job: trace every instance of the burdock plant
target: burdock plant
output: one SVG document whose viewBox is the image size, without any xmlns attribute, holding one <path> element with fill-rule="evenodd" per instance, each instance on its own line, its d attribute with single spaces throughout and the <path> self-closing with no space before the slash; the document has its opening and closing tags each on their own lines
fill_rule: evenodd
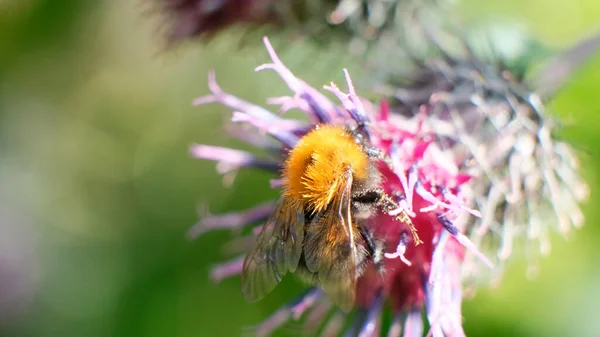
<svg viewBox="0 0 600 337">
<path fill-rule="evenodd" d="M 549 253 L 549 232 L 567 233 L 572 227 L 582 226 L 583 216 L 577 204 L 587 198 L 587 188 L 577 173 L 578 164 L 570 146 L 551 137 L 556 123 L 545 115 L 543 99 L 507 70 L 481 61 L 466 51 L 462 59 L 445 55 L 420 64 L 419 71 L 404 87 L 395 86 L 393 103 L 372 104 L 358 96 L 347 73 L 347 93 L 332 83 L 324 88 L 340 100 L 334 102 L 292 74 L 265 39 L 272 62 L 256 68 L 276 70 L 292 92 L 292 96 L 271 98 L 268 102 L 280 105 L 279 111 L 300 110 L 307 115 L 309 121 L 286 119 L 278 114 L 224 92 L 217 84 L 213 73 L 208 79 L 212 94 L 196 99 L 196 105 L 218 102 L 234 110 L 231 122 L 251 125 L 256 131 L 236 135 L 252 144 L 272 151 L 273 158 L 259 158 L 248 152 L 206 145 L 194 145 L 191 150 L 194 157 L 218 161 L 217 169 L 223 174 L 245 168 L 267 169 L 275 174 L 272 188 L 281 187 L 277 175 L 288 149 L 292 148 L 301 136 L 320 123 L 367 125 L 372 145 L 391 157 L 391 168 L 381 167 L 386 193 L 399 196 L 399 209 L 374 217 L 367 224 L 386 247 L 383 275 L 373 265 L 358 280 L 356 314 L 348 332 L 363 336 L 377 335 L 383 306 L 389 304 L 396 315 L 388 335 L 422 336 L 425 331 L 420 312 L 425 311 L 433 336 L 463 336 L 461 306 L 465 282 L 501 269 L 501 263 L 508 258 L 517 239 L 525 238 L 543 254 Z M 300 319 L 304 314 L 309 328 L 318 329 L 326 311 L 336 312 L 322 328 L 323 332 L 338 334 L 342 328 L 344 314 L 337 310 L 316 286 L 289 303 L 256 328 L 259 335 L 266 335 L 290 319 Z M 190 231 L 195 236 L 209 230 L 259 225 L 248 238 L 252 241 L 274 206 L 270 203 L 261 203 L 254 208 L 240 213 L 208 216 Z M 217 280 L 241 273 L 243 256 L 213 268 L 212 277 Z M 401 212 L 409 214 L 424 244 L 412 246 L 407 225 L 394 220 L 393 216 Z"/>
<path fill-rule="evenodd" d="M 308 37 L 315 41 L 326 42 L 339 39 L 348 41 L 351 50 L 361 55 L 367 47 L 392 41 L 394 45 L 417 37 L 415 29 L 420 29 L 423 22 L 433 25 L 451 2 L 446 0 L 320 0 L 143 0 L 151 2 L 161 15 L 165 35 L 169 43 L 211 38 L 228 28 L 235 26 L 242 28 L 246 33 L 257 32 L 269 32 L 282 29 L 288 38 L 299 38 Z M 243 36 L 244 43 L 253 41 L 248 36 Z"/>
<path fill-rule="evenodd" d="M 219 173 L 228 174 L 241 169 L 256 168 L 272 172 L 271 188 L 281 188 L 280 170 L 289 152 L 303 135 L 321 124 L 339 124 L 364 128 L 371 145 L 390 159 L 389 165 L 380 165 L 378 169 L 384 178 L 384 191 L 397 199 L 398 208 L 374 215 L 365 225 L 384 246 L 383 271 L 370 264 L 357 280 L 355 308 L 348 314 L 338 309 L 318 286 L 312 286 L 256 327 L 255 332 L 264 337 L 290 320 L 302 320 L 307 329 L 329 335 L 379 336 L 384 329 L 389 336 L 423 336 L 425 332 L 424 312 L 432 337 L 463 336 L 461 306 L 465 291 L 472 290 L 483 280 L 498 280 L 504 262 L 519 244 L 532 256 L 549 254 L 549 237 L 554 232 L 565 234 L 583 224 L 584 218 L 579 206 L 588 196 L 587 186 L 579 176 L 577 158 L 570 146 L 554 137 L 559 123 L 548 113 L 546 104 L 569 75 L 599 44 L 598 38 L 587 40 L 553 59 L 535 77 L 528 77 L 529 63 L 523 68 L 507 62 L 496 49 L 488 58 L 482 56 L 464 39 L 423 29 L 428 48 L 425 53 L 413 53 L 401 37 L 411 34 L 398 22 L 397 17 L 410 17 L 408 7 L 414 1 L 308 1 L 304 2 L 256 0 L 242 1 L 189 1 L 161 0 L 174 21 L 172 39 L 177 39 L 214 33 L 231 24 L 243 22 L 260 27 L 269 24 L 297 24 L 301 27 L 331 27 L 345 23 L 345 33 L 368 43 L 396 43 L 409 67 L 402 73 L 391 71 L 385 74 L 386 63 L 377 69 L 382 85 L 375 90 L 386 97 L 376 103 L 359 96 L 348 73 L 344 90 L 332 82 L 318 90 L 296 77 L 280 60 L 268 39 L 264 39 L 271 61 L 256 70 L 275 70 L 291 91 L 290 96 L 269 98 L 266 102 L 280 106 L 272 111 L 223 91 L 217 84 L 215 73 L 209 75 L 210 95 L 198 98 L 194 104 L 219 103 L 232 109 L 231 122 L 238 127 L 226 129 L 231 135 L 272 154 L 265 158 L 245 151 L 208 145 L 195 145 L 190 149 L 193 157 L 216 161 Z M 211 230 L 252 228 L 241 242 L 240 247 L 251 247 L 265 220 L 274 209 L 274 202 L 262 201 L 249 210 L 203 217 L 188 233 L 194 237 Z M 213 268 L 212 277 L 216 281 L 242 273 L 244 253 Z M 424 244 L 413 245 L 408 224 L 394 219 L 399 214 L 407 214 Z M 290 119 L 281 114 L 291 110 L 302 111 L 307 119 Z M 391 309 L 394 318 L 389 326 L 381 324 L 386 307 Z M 323 13 L 322 7 L 328 15 L 318 16 L 329 20 L 313 19 L 314 13 Z M 377 47 L 380 57 L 391 49 Z M 323 92 L 331 94 L 338 99 L 332 102 Z"/>
</svg>

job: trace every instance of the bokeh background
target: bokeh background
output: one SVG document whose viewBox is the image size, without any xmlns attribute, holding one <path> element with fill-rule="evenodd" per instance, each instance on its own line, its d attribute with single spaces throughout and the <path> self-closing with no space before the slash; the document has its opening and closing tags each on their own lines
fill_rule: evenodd
<svg viewBox="0 0 600 337">
<path fill-rule="evenodd" d="M 208 45 L 192 44 L 162 52 L 155 17 L 138 1 L 0 0 L 0 336 L 50 337 L 141 336 L 147 337 L 238 336 L 244 327 L 258 322 L 298 291 L 297 285 L 288 280 L 263 302 L 248 305 L 241 297 L 237 277 L 215 284 L 208 279 L 209 266 L 224 259 L 221 248 L 230 233 L 210 233 L 193 242 L 185 239 L 185 231 L 198 220 L 197 205 L 208 204 L 212 213 L 242 209 L 277 194 L 266 187 L 269 176 L 254 172 L 241 172 L 232 187 L 224 187 L 212 163 L 193 160 L 187 150 L 192 142 L 240 146 L 226 137 L 219 126 L 228 118 L 229 110 L 216 105 L 192 108 L 191 99 L 207 93 L 207 71 L 215 68 L 219 83 L 228 91 L 262 104 L 266 97 L 286 93 L 275 74 L 253 72 L 254 67 L 268 60 L 259 43 L 239 53 L 227 34 Z M 504 282 L 496 289 L 481 288 L 475 299 L 464 304 L 465 325 L 468 336 L 600 336 L 600 233 L 596 173 L 600 167 L 600 94 L 600 54 L 582 68 L 551 106 L 569 125 L 561 134 L 582 149 L 584 175 L 589 178 L 593 196 L 585 208 L 587 225 L 567 239 L 554 235 L 552 256 L 540 260 L 540 273 L 533 281 L 526 277 L 526 261 L 517 259 L 509 266 Z M 467 0 L 460 3 L 462 15 L 473 24 L 495 22 L 516 24 L 547 44 L 558 49 L 600 30 L 600 3 L 596 0 Z M 364 73 L 335 46 L 319 51 L 305 42 L 281 49 L 280 56 L 297 73 L 317 87 L 332 80 L 342 83 L 341 67 L 348 67 L 358 84 Z"/>
</svg>

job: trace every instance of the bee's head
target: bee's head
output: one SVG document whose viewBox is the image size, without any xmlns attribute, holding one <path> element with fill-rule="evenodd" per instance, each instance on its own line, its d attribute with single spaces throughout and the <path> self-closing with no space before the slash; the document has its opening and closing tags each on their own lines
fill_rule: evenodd
<svg viewBox="0 0 600 337">
<path fill-rule="evenodd" d="M 357 124 L 348 126 L 347 128 L 351 135 L 353 136 L 356 143 L 361 145 L 362 146 L 369 145 L 370 143 L 370 134 L 368 128 L 368 126 L 366 122 L 362 122 Z"/>
</svg>

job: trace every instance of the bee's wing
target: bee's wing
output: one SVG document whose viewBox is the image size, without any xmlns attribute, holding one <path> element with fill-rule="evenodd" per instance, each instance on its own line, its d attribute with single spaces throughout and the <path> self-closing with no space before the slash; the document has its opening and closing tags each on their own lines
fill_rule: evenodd
<svg viewBox="0 0 600 337">
<path fill-rule="evenodd" d="M 252 249 L 244 261 L 241 280 L 242 284 L 242 292 L 246 299 L 251 302 L 258 301 L 271 291 L 287 272 L 295 271 L 300 259 L 304 234 L 304 211 L 290 199 L 282 197 L 278 202 L 273 212 L 264 225 Z"/>
<path fill-rule="evenodd" d="M 305 236 L 304 252 L 307 268 L 312 272 L 318 274 L 318 280 L 326 294 L 343 310 L 350 311 L 355 303 L 356 272 L 357 264 L 361 258 L 361 254 L 365 254 L 363 246 L 357 244 L 360 234 L 352 220 L 351 207 L 351 197 L 352 175 L 350 171 L 346 173 L 338 185 L 338 189 L 333 200 L 326 210 L 317 216 L 314 222 L 307 226 Z"/>
</svg>

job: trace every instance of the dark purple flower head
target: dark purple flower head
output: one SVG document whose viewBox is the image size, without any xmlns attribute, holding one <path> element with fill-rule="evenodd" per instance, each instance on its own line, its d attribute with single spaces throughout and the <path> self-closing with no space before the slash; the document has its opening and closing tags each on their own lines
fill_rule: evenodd
<svg viewBox="0 0 600 337">
<path fill-rule="evenodd" d="M 272 0 L 156 0 L 160 10 L 164 13 L 168 27 L 168 39 L 172 42 L 190 38 L 197 36 L 210 36 L 220 31 L 233 25 L 243 23 L 259 25 L 265 25 L 270 23 L 274 23 L 276 19 L 276 9 Z"/>
<path fill-rule="evenodd" d="M 282 29 L 293 36 L 309 37 L 319 41 L 327 41 L 333 37 L 351 42 L 354 51 L 361 51 L 366 47 L 365 43 L 369 43 L 381 38 L 399 40 L 407 28 L 412 29 L 421 22 L 421 14 L 445 4 L 447 0 L 423 0 L 419 1 L 407 0 L 306 0 L 302 1 L 282 0 L 147 0 L 155 2 L 166 23 L 168 40 L 174 42 L 196 38 L 208 37 L 233 27 L 242 26 L 246 29 L 269 29 L 274 34 Z M 428 16 L 428 21 L 436 21 Z"/>
<path fill-rule="evenodd" d="M 292 96 L 270 98 L 269 103 L 279 105 L 278 114 L 224 92 L 216 83 L 213 72 L 209 77 L 211 95 L 196 99 L 195 105 L 218 102 L 234 110 L 231 121 L 240 128 L 249 125 L 252 129 L 227 128 L 232 135 L 258 147 L 273 150 L 274 158 L 259 158 L 248 152 L 205 145 L 194 145 L 190 151 L 197 158 L 215 160 L 219 173 L 228 174 L 244 168 L 262 168 L 277 174 L 288 149 L 293 147 L 304 134 L 320 123 L 364 126 L 370 137 L 370 144 L 390 157 L 391 165 L 381 164 L 378 168 L 384 177 L 384 192 L 397 198 L 398 208 L 374 216 L 367 224 L 374 236 L 384 243 L 383 273 L 371 264 L 357 281 L 355 319 L 346 332 L 360 336 L 377 336 L 382 328 L 380 318 L 385 305 L 389 305 L 395 314 L 388 336 L 422 336 L 425 330 L 420 314 L 425 311 L 433 337 L 464 336 L 461 311 L 464 281 L 475 276 L 487 275 L 509 256 L 515 237 L 526 237 L 538 241 L 543 252 L 547 251 L 547 240 L 553 217 L 560 232 L 567 232 L 573 225 L 578 226 L 584 221 L 577 203 L 586 198 L 586 187 L 578 178 L 575 161 L 568 146 L 551 138 L 552 122 L 543 115 L 543 106 L 534 93 L 524 91 L 509 77 L 488 82 L 472 69 L 463 73 L 455 63 L 432 63 L 422 69 L 434 74 L 417 83 L 394 92 L 399 99 L 391 107 L 384 101 L 375 105 L 358 96 L 346 71 L 347 93 L 332 83 L 323 88 L 338 97 L 339 102 L 334 102 L 295 76 L 283 64 L 265 37 L 265 42 L 272 62 L 261 66 L 257 70 L 271 69 L 278 73 L 291 90 Z M 345 317 L 316 286 L 283 307 L 256 328 L 257 333 L 264 336 L 288 321 L 304 318 L 309 329 L 320 329 L 328 335 L 338 335 L 343 328 Z M 235 230 L 258 223 L 249 236 L 236 243 L 240 256 L 215 267 L 211 275 L 215 281 L 241 273 L 244 252 L 251 244 L 273 207 L 270 202 L 239 213 L 206 216 L 190 230 L 190 235 L 196 236 L 208 230 L 223 229 Z M 415 246 L 407 224 L 395 220 L 397 214 L 406 214 L 411 218 L 423 243 Z M 281 113 L 292 109 L 300 110 L 307 115 L 308 121 L 283 118 Z M 490 240 L 498 242 L 500 250 L 482 253 Z M 275 177 L 272 182 L 272 188 L 280 188 L 281 182 Z M 321 322 L 330 310 L 334 314 L 325 322 Z M 555 216 L 550 216 L 546 209 L 551 209 Z M 504 96 L 496 94 L 504 89 Z"/>
</svg>

